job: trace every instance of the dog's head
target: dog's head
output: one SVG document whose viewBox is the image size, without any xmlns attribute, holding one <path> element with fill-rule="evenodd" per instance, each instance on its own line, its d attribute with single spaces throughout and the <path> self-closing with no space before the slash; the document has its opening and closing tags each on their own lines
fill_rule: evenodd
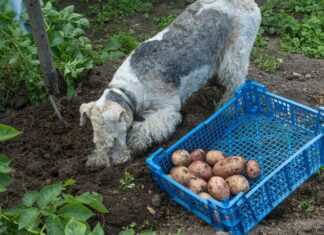
<svg viewBox="0 0 324 235">
<path fill-rule="evenodd" d="M 114 101 L 110 100 L 106 100 L 103 102 L 99 102 L 102 100 L 97 100 L 99 101 L 82 104 L 80 107 L 80 126 L 84 125 L 86 120 L 84 115 L 86 114 L 92 123 L 94 134 L 94 138 L 93 140 L 97 147 L 110 148 L 114 147 L 117 143 L 117 141 L 119 145 L 126 145 L 126 133 L 128 129 L 132 122 L 132 117 L 121 105 Z"/>
</svg>

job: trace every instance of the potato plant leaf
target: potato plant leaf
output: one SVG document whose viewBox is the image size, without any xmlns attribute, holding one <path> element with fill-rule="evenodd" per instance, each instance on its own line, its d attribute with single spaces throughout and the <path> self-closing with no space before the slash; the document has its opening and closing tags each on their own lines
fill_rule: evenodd
<svg viewBox="0 0 324 235">
<path fill-rule="evenodd" d="M 12 127 L 8 126 L 9 125 L 0 124 L 0 142 L 8 140 L 16 137 L 21 134 L 21 132 Z"/>
<path fill-rule="evenodd" d="M 37 191 L 32 191 L 30 192 L 26 192 L 23 197 L 23 204 L 28 207 L 34 206 L 33 205 L 36 201 L 39 194 Z"/>
<path fill-rule="evenodd" d="M 76 180 L 72 179 L 69 179 L 63 183 L 63 187 L 65 188 L 73 185 L 76 183 Z"/>
<path fill-rule="evenodd" d="M 86 229 L 87 229 L 86 225 L 80 222 L 76 221 L 72 219 L 66 224 L 64 231 L 65 233 L 65 235 L 84 235 L 86 233 Z"/>
<path fill-rule="evenodd" d="M 94 213 L 89 209 L 81 204 L 74 203 L 72 204 L 68 204 L 62 207 L 59 211 L 59 215 L 60 215 L 66 218 L 73 218 L 77 220 L 84 221 L 88 220 L 88 219 L 94 215 Z"/>
<path fill-rule="evenodd" d="M 91 235 L 104 235 L 104 231 L 100 224 L 101 223 L 97 223 L 97 224 L 91 233 Z"/>
<path fill-rule="evenodd" d="M 40 212 L 37 208 L 29 208 L 25 210 L 24 211 L 21 215 L 18 221 L 18 230 L 20 230 L 27 227 L 29 225 L 34 221 L 35 221 L 38 216 L 39 216 Z"/>
<path fill-rule="evenodd" d="M 51 216 L 47 218 L 45 225 L 46 231 L 48 235 L 55 235 L 64 234 L 64 227 L 61 222 L 59 218 L 55 216 Z"/>
<path fill-rule="evenodd" d="M 81 195 L 76 197 L 76 199 L 82 203 L 87 205 L 96 210 L 102 213 L 108 213 L 108 209 L 103 205 L 101 196 L 95 193 L 91 193 L 87 192 Z"/>
<path fill-rule="evenodd" d="M 42 208 L 46 207 L 49 203 L 55 200 L 61 193 L 63 189 L 62 183 L 56 183 L 58 184 L 54 184 L 46 186 L 39 192 L 39 196 L 37 200 L 37 205 Z"/>
</svg>

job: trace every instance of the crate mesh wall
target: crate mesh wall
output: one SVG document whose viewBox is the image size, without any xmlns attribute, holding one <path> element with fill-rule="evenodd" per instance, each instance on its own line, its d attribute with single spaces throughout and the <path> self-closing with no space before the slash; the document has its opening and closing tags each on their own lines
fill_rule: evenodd
<svg viewBox="0 0 324 235">
<path fill-rule="evenodd" d="M 316 171 L 321 166 L 321 152 L 323 152 L 323 138 L 319 139 L 302 151 L 299 151 L 321 133 L 320 128 L 324 121 L 324 117 L 309 109 L 266 92 L 264 88 L 248 84 L 236 93 L 236 97 L 223 109 L 193 130 L 171 147 L 153 157 L 148 163 L 154 178 L 159 184 L 162 190 L 166 191 L 172 198 L 211 224 L 216 228 L 222 228 L 235 234 L 242 234 L 248 232 L 285 198 Z M 191 151 L 197 148 L 202 148 L 206 150 L 217 149 L 222 151 L 229 155 L 239 155 L 249 160 L 254 159 L 258 161 L 261 167 L 261 175 L 255 180 L 249 180 L 251 190 L 228 208 L 222 204 L 208 205 L 207 201 L 199 200 L 197 195 L 186 189 L 178 187 L 171 178 L 163 178 L 162 174 L 167 174 L 173 166 L 171 160 L 171 153 L 177 149 L 184 149 Z M 235 198 L 231 197 L 230 202 Z"/>
</svg>

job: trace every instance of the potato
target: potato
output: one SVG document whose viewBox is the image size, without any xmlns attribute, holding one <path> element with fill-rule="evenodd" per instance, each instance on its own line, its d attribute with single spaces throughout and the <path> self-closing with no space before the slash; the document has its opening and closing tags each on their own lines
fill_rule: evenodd
<svg viewBox="0 0 324 235">
<path fill-rule="evenodd" d="M 207 198 L 211 197 L 211 195 L 205 192 L 201 192 L 200 194 L 199 192 L 199 196 L 200 196 L 205 199 L 209 199 Z"/>
<path fill-rule="evenodd" d="M 196 193 L 199 193 L 207 190 L 207 182 L 201 178 L 199 178 L 195 176 L 191 176 L 188 186 L 188 188 L 192 191 Z"/>
<path fill-rule="evenodd" d="M 188 168 L 190 173 L 194 175 L 199 178 L 201 178 L 205 180 L 209 180 L 210 177 L 212 177 L 212 169 L 207 163 L 200 161 L 195 161 L 191 163 Z"/>
<path fill-rule="evenodd" d="M 230 176 L 233 175 L 237 174 L 241 174 L 244 168 L 245 164 L 245 160 L 241 157 L 236 156 L 232 156 L 224 159 L 217 162 L 214 167 L 213 170 L 214 175 L 219 176 L 225 179 Z"/>
<path fill-rule="evenodd" d="M 253 160 L 250 160 L 246 165 L 246 171 L 247 175 L 251 178 L 253 178 L 253 179 L 258 177 L 260 173 L 260 167 L 257 161 Z"/>
<path fill-rule="evenodd" d="M 178 182 L 184 185 L 188 185 L 191 176 L 189 172 L 188 168 L 187 168 L 183 166 L 180 166 L 172 168 L 170 174 L 171 172 L 171 177 Z"/>
<path fill-rule="evenodd" d="M 244 168 L 246 164 L 246 160 L 241 156 L 233 156 L 239 158 L 242 162 L 242 163 L 244 166 Z"/>
<path fill-rule="evenodd" d="M 204 150 L 202 149 L 196 149 L 190 153 L 190 158 L 192 162 L 195 161 L 205 161 L 206 157 L 206 154 Z"/>
<path fill-rule="evenodd" d="M 235 195 L 241 192 L 247 192 L 249 189 L 249 183 L 247 179 L 244 176 L 240 175 L 232 175 L 226 179 L 226 182 L 228 185 L 231 193 Z"/>
<path fill-rule="evenodd" d="M 206 159 L 207 163 L 213 166 L 219 161 L 225 158 L 222 152 L 220 151 L 214 150 L 210 150 L 212 151 L 208 151 L 206 155 Z"/>
<path fill-rule="evenodd" d="M 185 166 L 187 167 L 191 162 L 189 153 L 185 150 L 181 149 L 174 152 L 173 153 L 171 158 L 172 162 L 175 166 Z"/>
<path fill-rule="evenodd" d="M 230 190 L 224 179 L 218 176 L 212 176 L 208 182 L 208 193 L 215 199 L 220 201 L 226 198 L 229 198 L 230 194 Z"/>
</svg>

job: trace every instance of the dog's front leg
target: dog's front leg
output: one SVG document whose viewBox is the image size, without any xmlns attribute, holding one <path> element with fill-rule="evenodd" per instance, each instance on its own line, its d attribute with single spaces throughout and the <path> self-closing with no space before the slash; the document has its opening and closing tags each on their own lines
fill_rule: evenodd
<svg viewBox="0 0 324 235">
<path fill-rule="evenodd" d="M 174 132 L 176 127 L 181 121 L 181 116 L 180 112 L 173 109 L 167 108 L 168 109 L 151 110 L 148 114 L 144 115 L 145 120 L 142 122 L 134 122 L 131 129 L 128 134 L 127 139 L 128 145 L 131 150 L 135 152 L 143 151 L 150 147 L 153 142 L 160 142 L 166 139 L 170 134 Z"/>
</svg>

